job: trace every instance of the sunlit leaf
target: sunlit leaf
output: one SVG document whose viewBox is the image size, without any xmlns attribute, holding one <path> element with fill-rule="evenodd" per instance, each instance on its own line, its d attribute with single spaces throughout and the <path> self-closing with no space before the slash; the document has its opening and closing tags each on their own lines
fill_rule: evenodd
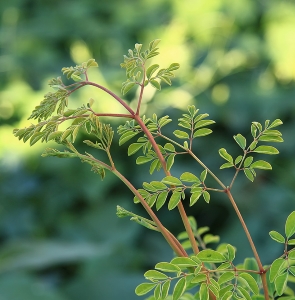
<svg viewBox="0 0 295 300">
<path fill-rule="evenodd" d="M 240 278 L 244 279 L 247 283 L 247 284 L 251 290 L 254 294 L 258 294 L 259 292 L 259 288 L 255 279 L 248 273 L 247 273 L 244 272 L 239 274 L 239 278 Z"/>
<path fill-rule="evenodd" d="M 156 209 L 158 210 L 164 205 L 168 195 L 168 191 L 163 191 L 165 192 L 161 192 L 158 196 L 156 204 Z"/>
<path fill-rule="evenodd" d="M 277 276 L 282 268 L 285 261 L 285 259 L 281 258 L 277 258 L 279 259 L 274 260 L 272 264 L 271 264 L 269 276 L 270 282 L 273 282 L 274 280 Z"/>
<path fill-rule="evenodd" d="M 155 88 L 158 90 L 161 90 L 161 86 L 159 82 L 156 80 L 152 79 L 151 81 L 150 79 L 150 84 Z"/>
<path fill-rule="evenodd" d="M 143 147 L 144 144 L 142 143 L 132 143 L 134 144 L 130 144 L 128 148 L 128 156 L 130 156 L 134 154 Z"/>
<path fill-rule="evenodd" d="M 182 183 L 178 178 L 171 176 L 167 176 L 163 178 L 162 181 L 164 184 L 173 185 L 179 186 L 183 184 Z"/>
<path fill-rule="evenodd" d="M 179 266 L 181 268 L 188 267 L 197 266 L 197 264 L 193 259 L 186 257 L 176 257 L 171 260 L 171 264 L 173 264 Z"/>
<path fill-rule="evenodd" d="M 235 279 L 235 276 L 233 272 L 225 272 L 219 277 L 218 282 L 220 285 L 226 282 L 231 281 L 234 277 Z"/>
<path fill-rule="evenodd" d="M 155 65 L 151 65 L 148 69 L 147 68 L 146 75 L 149 80 L 153 74 L 159 67 L 159 65 L 157 64 L 153 64 Z"/>
</svg>

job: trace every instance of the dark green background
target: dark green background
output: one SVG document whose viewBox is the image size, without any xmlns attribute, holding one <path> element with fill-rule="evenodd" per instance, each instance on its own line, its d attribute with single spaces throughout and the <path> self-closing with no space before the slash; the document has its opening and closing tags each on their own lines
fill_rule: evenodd
<svg viewBox="0 0 295 300">
<path fill-rule="evenodd" d="M 127 220 L 116 218 L 116 204 L 145 216 L 141 207 L 134 205 L 130 191 L 110 173 L 103 182 L 87 166 L 75 160 L 39 157 L 47 145 L 39 144 L 31 148 L 13 137 L 11 129 L 30 125 L 27 118 L 34 107 L 42 100 L 42 96 L 50 90 L 46 83 L 52 77 L 59 76 L 61 67 L 77 64 L 93 56 L 101 67 L 91 73 L 94 79 L 120 95 L 120 86 L 126 76 L 119 66 L 124 54 L 136 43 L 147 45 L 149 41 L 159 38 L 161 55 L 153 60 L 164 67 L 175 61 L 182 65 L 172 86 L 154 94 L 152 89 L 148 90 L 143 109 L 149 117 L 154 111 L 159 115 L 169 114 L 175 121 L 175 126 L 167 126 L 167 133 L 175 128 L 177 119 L 189 104 L 193 104 L 217 122 L 212 135 L 198 140 L 193 150 L 228 185 L 233 175 L 231 170 L 218 170 L 222 162 L 217 150 L 223 146 L 235 157 L 242 152 L 231 137 L 240 132 L 250 140 L 250 122 L 280 118 L 285 123 L 281 128 L 285 142 L 277 145 L 281 154 L 277 156 L 259 157 L 272 163 L 273 171 L 259 171 L 254 183 L 240 175 L 232 191 L 248 226 L 265 265 L 282 254 L 283 248 L 270 239 L 268 232 L 275 229 L 283 233 L 285 219 L 295 207 L 295 163 L 294 154 L 295 102 L 294 98 L 295 60 L 295 5 L 293 1 L 209 0 L 178 0 L 98 1 L 12 0 L 0 2 L 0 243 L 0 282 L 1 300 L 53 300 L 136 299 L 133 288 L 144 279 L 142 273 L 160 261 L 170 261 L 172 253 L 159 234 L 147 230 Z M 196 217 L 199 226 L 210 226 L 212 233 L 220 235 L 221 241 L 231 243 L 238 248 L 236 263 L 253 254 L 227 198 L 219 194 L 212 194 L 210 206 L 200 200 L 192 209 L 185 203 L 188 213 Z M 119 170 L 139 189 L 143 181 L 161 179 L 162 172 L 149 176 L 148 165 L 140 168 L 134 164 L 134 157 L 126 157 L 127 145 L 118 148 L 116 135 L 113 152 Z M 73 97 L 73 107 L 87 102 L 93 96 L 101 112 L 116 111 L 113 101 L 95 89 L 88 89 Z M 158 214 L 164 225 L 177 235 L 184 228 L 176 211 L 168 212 L 164 207 Z M 176 176 L 185 171 L 200 173 L 202 169 L 188 157 L 178 157 L 171 173 Z M 134 93 L 124 99 L 133 101 Z M 118 126 L 118 121 L 106 120 Z"/>
</svg>

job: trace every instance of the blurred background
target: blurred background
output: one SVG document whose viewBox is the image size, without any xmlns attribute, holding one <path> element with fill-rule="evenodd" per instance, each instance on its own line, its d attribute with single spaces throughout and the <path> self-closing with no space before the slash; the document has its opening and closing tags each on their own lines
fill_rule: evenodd
<svg viewBox="0 0 295 300">
<path fill-rule="evenodd" d="M 294 137 L 295 119 L 295 1 L 257 0 L 140 0 L 136 1 L 118 0 L 101 1 L 12 0 L 0 2 L 0 279 L 1 300 L 50 300 L 137 299 L 134 294 L 135 286 L 143 281 L 143 273 L 160 261 L 169 261 L 173 254 L 160 235 L 125 219 L 116 218 L 116 204 L 146 217 L 141 207 L 133 204 L 133 197 L 127 188 L 109 173 L 103 181 L 77 160 L 40 157 L 47 145 L 39 143 L 32 147 L 19 141 L 12 134 L 13 128 L 29 126 L 28 115 L 50 89 L 47 84 L 48 80 L 59 75 L 62 67 L 78 64 L 92 57 L 98 61 L 99 69 L 90 71 L 91 78 L 120 95 L 121 84 L 125 79 L 125 73 L 119 66 L 125 53 L 137 43 L 147 45 L 151 40 L 159 38 L 161 55 L 152 60 L 166 68 L 171 62 L 179 62 L 181 66 L 171 88 L 163 87 L 161 93 L 147 88 L 142 111 L 149 116 L 155 111 L 159 116 L 167 114 L 176 121 L 189 105 L 193 104 L 217 122 L 210 136 L 198 139 L 194 149 L 199 157 L 219 176 L 225 184 L 229 184 L 233 175 L 233 170 L 218 170 L 223 161 L 218 154 L 218 149 L 224 147 L 235 157 L 242 153 L 232 137 L 239 132 L 251 140 L 250 125 L 252 121 L 262 122 L 279 118 L 285 123 L 281 128 L 285 142 L 276 145 L 281 153 L 277 156 L 259 157 L 272 163 L 273 171 L 259 171 L 253 184 L 240 174 L 233 189 L 233 193 L 248 225 L 264 264 L 268 264 L 282 254 L 283 248 L 270 239 L 268 232 L 274 229 L 283 233 L 285 219 L 295 207 L 295 141 Z M 200 199 L 191 209 L 185 201 L 188 214 L 197 217 L 198 226 L 210 226 L 212 234 L 220 235 L 220 242 L 230 243 L 238 248 L 236 263 L 242 262 L 245 256 L 252 256 L 251 250 L 229 202 L 222 194 L 212 194 L 210 206 Z M 164 174 L 160 172 L 151 176 L 146 165 L 140 168 L 135 163 L 135 157 L 126 157 L 127 144 L 119 148 L 116 135 L 112 151 L 114 157 L 118 156 L 117 167 L 139 189 L 143 181 L 160 180 Z M 96 101 L 97 109 L 104 112 L 122 112 L 120 107 L 100 91 L 86 87 L 72 98 L 72 107 L 84 104 L 92 97 Z M 176 210 L 168 213 L 165 207 L 157 215 L 175 235 L 184 230 Z M 176 176 L 185 171 L 199 173 L 203 170 L 189 158 L 182 156 L 177 159 L 171 173 Z M 132 105 L 137 91 L 124 98 Z M 107 119 L 115 128 L 123 122 Z M 77 146 L 84 151 L 82 141 L 84 137 L 80 136 Z M 167 135 L 176 125 L 167 126 Z"/>
</svg>

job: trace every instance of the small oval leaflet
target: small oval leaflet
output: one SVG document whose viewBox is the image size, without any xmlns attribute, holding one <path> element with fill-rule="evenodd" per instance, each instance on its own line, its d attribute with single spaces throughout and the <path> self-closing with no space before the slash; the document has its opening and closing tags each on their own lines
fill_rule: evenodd
<svg viewBox="0 0 295 300">
<path fill-rule="evenodd" d="M 207 249 L 199 252 L 197 256 L 199 260 L 200 259 L 203 262 L 217 263 L 221 263 L 226 261 L 226 258 L 220 253 L 211 249 Z"/>
<path fill-rule="evenodd" d="M 178 272 L 182 270 L 176 265 L 171 263 L 165 262 L 161 262 L 156 264 L 155 269 L 157 269 L 164 272 Z"/>
<path fill-rule="evenodd" d="M 180 180 L 188 182 L 191 182 L 200 183 L 200 181 L 197 176 L 196 176 L 193 174 L 189 172 L 185 172 L 180 176 Z"/>
<path fill-rule="evenodd" d="M 147 294 L 150 291 L 154 288 L 156 287 L 157 283 L 143 283 L 139 285 L 138 285 L 135 290 L 136 295 L 140 296 L 143 295 Z"/>
<path fill-rule="evenodd" d="M 162 182 L 169 185 L 174 185 L 178 186 L 183 184 L 182 183 L 178 178 L 171 176 L 166 176 L 166 177 L 162 179 Z"/>
<path fill-rule="evenodd" d="M 258 153 L 273 155 L 276 154 L 280 153 L 279 152 L 275 147 L 271 146 L 259 146 L 254 150 L 252 151 Z"/>
<path fill-rule="evenodd" d="M 234 138 L 238 145 L 243 149 L 247 148 L 246 147 L 246 139 L 243 135 L 239 134 L 238 134 L 234 136 Z"/>
<path fill-rule="evenodd" d="M 295 233 L 295 211 L 293 211 L 288 217 L 286 221 L 285 228 L 285 233 L 288 239 L 289 238 Z"/>
<path fill-rule="evenodd" d="M 154 270 L 150 270 L 144 273 L 144 277 L 148 279 L 155 279 L 160 280 L 167 279 L 168 277 L 168 276 L 158 271 Z"/>
<path fill-rule="evenodd" d="M 180 279 L 176 284 L 173 291 L 173 300 L 177 300 L 181 297 L 185 290 L 186 286 L 186 280 L 184 277 Z"/>
<path fill-rule="evenodd" d="M 279 243 L 285 243 L 285 239 L 284 238 L 281 234 L 276 231 L 270 231 L 269 234 L 271 238 Z"/>
<path fill-rule="evenodd" d="M 252 163 L 250 167 L 254 169 L 256 168 L 257 169 L 271 170 L 272 168 L 271 164 L 267 162 L 262 160 L 259 160 L 257 161 L 253 163 Z"/>
</svg>

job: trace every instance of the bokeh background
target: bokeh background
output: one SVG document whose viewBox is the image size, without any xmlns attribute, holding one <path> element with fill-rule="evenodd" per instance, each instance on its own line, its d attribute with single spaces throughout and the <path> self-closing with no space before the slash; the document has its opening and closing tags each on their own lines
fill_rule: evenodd
<svg viewBox="0 0 295 300">
<path fill-rule="evenodd" d="M 212 135 L 199 139 L 194 148 L 199 157 L 228 184 L 233 174 L 231 170 L 218 170 L 222 162 L 217 150 L 224 146 L 235 158 L 241 151 L 231 137 L 239 132 L 250 139 L 250 125 L 252 121 L 281 118 L 285 124 L 281 127 L 285 143 L 277 145 L 281 155 L 264 157 L 273 164 L 273 171 L 259 172 L 253 184 L 242 175 L 238 177 L 233 193 L 248 225 L 264 264 L 268 264 L 284 250 L 269 238 L 268 232 L 273 229 L 283 232 L 285 219 L 295 207 L 295 98 L 295 1 L 257 0 L 144 0 L 130 1 L 112 0 L 106 1 L 80 0 L 11 0 L 0 2 L 0 282 L 1 300 L 53 300 L 136 299 L 133 288 L 144 279 L 142 273 L 160 261 L 169 261 L 173 254 L 160 235 L 125 219 L 116 218 L 116 204 L 146 216 L 140 206 L 134 205 L 130 191 L 109 173 L 103 181 L 77 160 L 40 157 L 47 145 L 39 143 L 32 148 L 12 136 L 12 129 L 29 125 L 27 118 L 32 110 L 49 90 L 47 79 L 58 76 L 62 67 L 78 64 L 92 57 L 99 63 L 99 69 L 91 71 L 91 78 L 120 94 L 120 87 L 126 75 L 119 65 L 125 53 L 137 43 L 145 44 L 159 37 L 161 54 L 152 61 L 165 67 L 174 61 L 181 64 L 172 87 L 156 92 L 151 88 L 146 91 L 143 108 L 148 117 L 155 111 L 159 116 L 169 114 L 176 122 L 188 105 L 193 104 L 217 122 Z M 213 193 L 210 206 L 201 200 L 192 209 L 185 203 L 188 213 L 196 217 L 199 226 L 210 226 L 212 234 L 220 235 L 221 241 L 235 245 L 238 249 L 236 263 L 241 262 L 245 256 L 253 255 L 241 228 L 227 198 Z M 149 176 L 147 165 L 141 168 L 135 165 L 134 158 L 126 155 L 127 146 L 117 147 L 116 136 L 112 155 L 118 156 L 117 167 L 140 189 L 142 181 L 161 180 L 162 172 Z M 90 97 L 94 98 L 100 111 L 120 111 L 120 107 L 100 91 L 88 87 L 72 98 L 73 107 L 87 102 Z M 164 207 L 158 214 L 165 225 L 175 234 L 184 230 L 176 211 L 169 213 Z M 185 171 L 200 173 L 201 169 L 187 157 L 177 158 L 172 172 L 176 176 Z M 136 96 L 136 91 L 124 98 L 132 104 Z M 116 126 L 120 125 L 117 120 L 106 120 Z M 78 141 L 82 150 L 83 135 Z M 175 130 L 172 124 L 167 130 Z"/>
</svg>

